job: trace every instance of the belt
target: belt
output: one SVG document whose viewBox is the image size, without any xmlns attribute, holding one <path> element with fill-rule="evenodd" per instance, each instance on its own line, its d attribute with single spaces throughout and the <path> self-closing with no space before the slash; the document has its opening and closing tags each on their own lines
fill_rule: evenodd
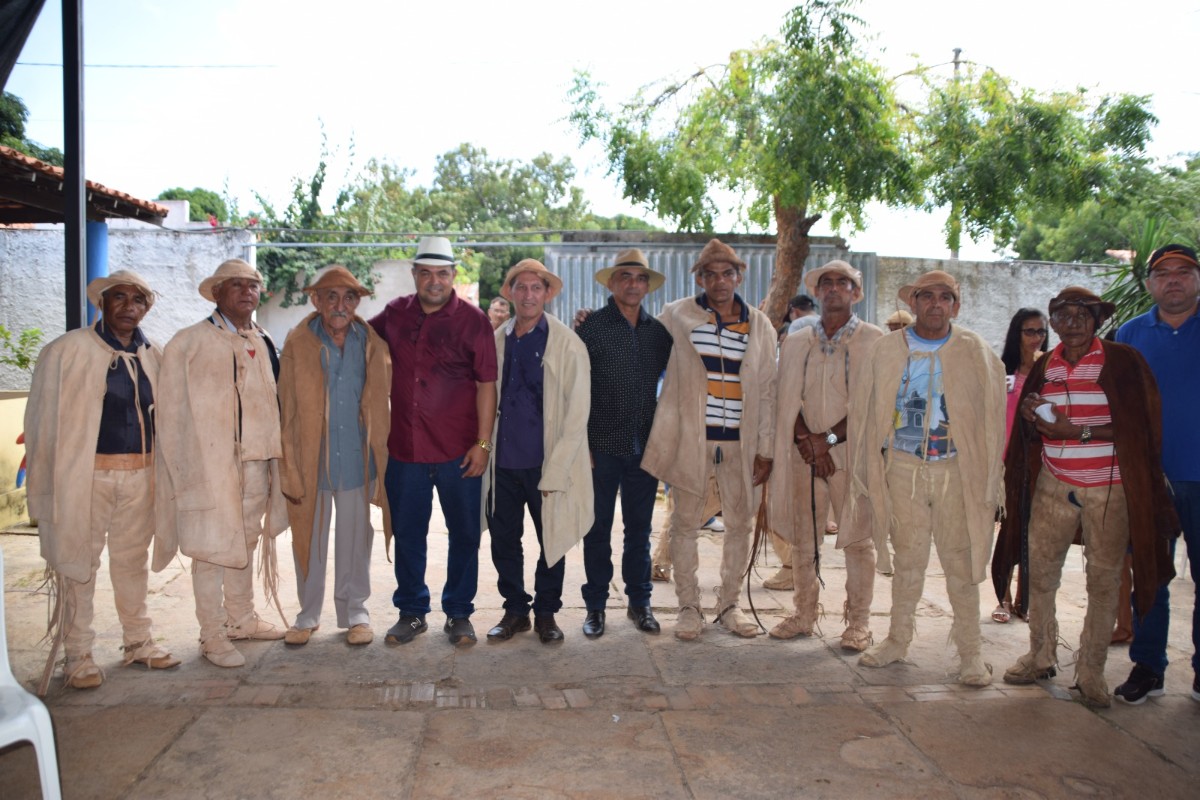
<svg viewBox="0 0 1200 800">
<path fill-rule="evenodd" d="M 96 453 L 95 457 L 94 470 L 108 470 L 125 471 L 143 469 L 153 465 L 153 453 L 107 454 Z"/>
</svg>

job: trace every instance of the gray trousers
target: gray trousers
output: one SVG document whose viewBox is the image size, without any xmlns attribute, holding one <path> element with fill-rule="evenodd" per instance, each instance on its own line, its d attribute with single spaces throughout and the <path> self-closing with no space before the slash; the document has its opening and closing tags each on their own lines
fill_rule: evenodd
<svg viewBox="0 0 1200 800">
<path fill-rule="evenodd" d="M 295 620 L 295 628 L 315 628 L 319 624 L 325 592 L 331 514 L 335 505 L 337 513 L 334 535 L 334 603 L 338 628 L 347 628 L 359 624 L 369 624 L 370 618 L 366 606 L 370 593 L 370 565 L 374 531 L 371 525 L 368 501 L 368 486 L 339 491 L 319 491 L 309 552 L 308 575 L 305 579 L 300 563 L 295 564 L 301 609 Z"/>
</svg>

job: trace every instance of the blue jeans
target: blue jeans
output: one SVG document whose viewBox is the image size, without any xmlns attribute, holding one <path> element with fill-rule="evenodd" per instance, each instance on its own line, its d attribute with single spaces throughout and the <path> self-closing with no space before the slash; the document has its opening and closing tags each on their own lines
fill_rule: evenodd
<svg viewBox="0 0 1200 800">
<path fill-rule="evenodd" d="M 1170 611 L 1169 583 L 1158 590 L 1153 607 L 1143 620 L 1138 618 L 1135 599 L 1133 624 L 1134 638 L 1129 649 L 1129 656 L 1132 662 L 1148 667 L 1160 675 L 1164 674 L 1168 663 L 1166 650 Z M 1179 517 L 1188 554 L 1189 569 L 1194 583 L 1200 584 L 1200 482 L 1173 481 L 1174 503 Z M 1194 673 L 1200 674 L 1200 608 L 1194 601 L 1191 630 L 1193 647 L 1192 666 Z M 1171 539 L 1170 549 L 1173 559 L 1177 540 Z"/>
<path fill-rule="evenodd" d="M 498 574 L 498 589 L 503 598 L 505 613 L 526 617 L 532 607 L 535 614 L 552 614 L 560 611 L 565 569 L 565 558 L 561 558 L 553 567 L 547 565 L 542 540 L 542 497 L 538 487 L 542 469 L 508 469 L 496 467 L 490 498 L 491 512 L 488 517 L 493 562 Z M 525 589 L 522 538 L 524 530 L 524 506 L 529 509 L 539 543 L 539 555 L 535 572 L 535 597 L 531 598 Z"/>
<path fill-rule="evenodd" d="M 448 531 L 449 546 L 446 579 L 441 597 L 442 609 L 449 618 L 469 618 L 474 610 L 473 599 L 477 591 L 478 575 L 478 553 L 481 537 L 480 525 L 482 477 L 464 478 L 458 459 L 442 463 L 426 464 L 402 462 L 390 458 L 384 480 L 391 512 L 395 549 L 394 569 L 397 585 L 392 602 L 402 615 L 425 616 L 430 610 L 430 592 L 425 580 L 428 526 L 431 515 L 433 492 L 436 488 Z"/>
<path fill-rule="evenodd" d="M 614 456 L 592 451 L 595 523 L 582 541 L 586 582 L 581 588 L 587 611 L 601 611 L 605 609 L 613 573 L 611 535 L 617 494 L 620 489 L 624 527 L 624 541 L 621 572 L 629 605 L 633 607 L 650 606 L 651 588 L 651 567 L 650 540 L 657 479 L 640 468 L 642 455 Z"/>
</svg>

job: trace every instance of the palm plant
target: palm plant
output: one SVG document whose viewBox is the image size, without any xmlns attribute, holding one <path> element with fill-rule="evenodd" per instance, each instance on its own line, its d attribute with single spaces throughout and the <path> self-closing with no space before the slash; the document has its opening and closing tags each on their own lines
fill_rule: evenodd
<svg viewBox="0 0 1200 800">
<path fill-rule="evenodd" d="M 1130 262 L 1101 274 L 1112 281 L 1102 294 L 1104 299 L 1116 304 L 1116 311 L 1106 326 L 1115 329 L 1125 322 L 1147 311 L 1154 303 L 1146 288 L 1147 264 L 1150 255 L 1159 247 L 1173 241 L 1178 241 L 1178 237 L 1173 237 L 1166 223 L 1156 216 L 1145 219 L 1141 230 L 1131 238 L 1132 255 Z"/>
</svg>

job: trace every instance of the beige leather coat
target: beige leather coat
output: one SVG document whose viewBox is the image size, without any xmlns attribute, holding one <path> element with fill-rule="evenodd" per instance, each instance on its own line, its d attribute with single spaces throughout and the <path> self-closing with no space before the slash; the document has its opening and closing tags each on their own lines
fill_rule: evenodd
<svg viewBox="0 0 1200 800">
<path fill-rule="evenodd" d="M 804 397 L 806 380 L 809 394 L 822 390 L 816 382 L 827 380 L 835 382 L 839 391 L 843 381 L 848 382 L 849 397 L 841 398 L 836 391 L 829 392 L 835 399 L 823 410 L 808 409 L 806 422 L 820 431 L 827 430 L 849 414 L 849 400 L 867 368 L 869 348 L 884 334 L 877 326 L 860 321 L 848 342 L 840 342 L 831 356 L 821 359 L 819 338 L 815 327 L 807 326 L 786 338 L 779 358 L 779 367 L 774 464 L 769 486 L 770 520 L 775 531 L 787 541 L 794 542 L 793 518 L 795 497 L 793 486 L 796 479 L 790 456 L 794 448 L 793 435 L 797 415 L 805 409 Z M 870 515 L 844 513 L 840 519 L 836 545 L 838 549 L 871 536 Z M 851 471 L 850 461 L 854 446 L 853 433 L 847 424 L 847 440 L 831 449 L 831 456 L 839 470 Z M 824 361 L 835 374 L 823 375 L 813 361 Z M 805 471 L 803 479 L 809 481 L 809 473 Z M 846 360 L 847 353 L 849 366 L 847 379 Z"/>
<path fill-rule="evenodd" d="M 707 469 L 705 414 L 707 395 L 707 371 L 689 336 L 693 329 L 710 321 L 708 313 L 697 304 L 693 296 L 669 303 L 658 317 L 672 335 L 674 342 L 650 436 L 641 465 L 647 472 L 694 495 L 702 496 L 706 493 Z M 752 486 L 754 456 L 772 459 L 774 453 L 776 388 L 775 331 L 766 315 L 750 307 L 751 332 L 740 374 L 743 396 L 741 452 L 746 497 L 752 499 L 752 511 L 761 503 L 761 489 Z"/>
<path fill-rule="evenodd" d="M 300 500 L 298 504 L 288 502 L 288 516 L 292 532 L 293 551 L 306 577 L 316 505 L 321 450 L 328 435 L 329 413 L 325 371 L 322 366 L 322 352 L 327 345 L 310 329 L 310 323 L 320 314 L 313 312 L 293 328 L 287 337 L 281 356 L 279 394 L 282 417 L 282 491 L 286 496 Z M 356 315 L 352 322 L 366 331 L 366 372 L 359 413 L 367 437 L 368 457 L 375 462 L 376 480 L 369 501 L 384 510 L 385 545 L 390 547 L 391 521 L 384 482 L 388 459 L 387 441 L 390 429 L 389 395 L 391 384 L 391 362 L 387 343 L 363 320 Z M 364 485 L 368 485 L 369 467 L 364 459 Z"/>
<path fill-rule="evenodd" d="M 241 408 L 240 392 L 250 368 L 243 338 L 206 320 L 179 331 L 164 349 L 158 401 L 159 455 L 166 463 L 175 502 L 180 551 L 187 556 L 223 566 L 240 569 L 248 566 L 249 558 L 242 515 L 242 473 L 238 439 L 239 416 L 244 414 L 243 425 L 265 425 L 277 438 L 279 429 L 278 407 L 257 410 L 253 416 Z M 265 533 L 275 537 L 289 526 L 285 500 L 282 494 L 278 458 L 269 458 L 271 485 Z"/>
<path fill-rule="evenodd" d="M 96 448 L 107 385 L 107 373 L 117 355 L 91 327 L 70 331 L 47 345 L 39 355 L 26 408 L 24 425 L 27 457 L 27 498 L 30 516 L 38 521 L 41 554 L 52 569 L 79 583 L 91 580 L 91 494 Z M 176 554 L 176 540 L 169 488 L 161 458 L 156 457 L 156 524 L 152 562 L 153 571 L 161 571 Z M 139 361 L 155 392 L 156 408 L 162 405 L 158 397 L 161 348 L 152 343 L 150 348 L 139 351 Z"/>
<path fill-rule="evenodd" d="M 594 520 L 594 499 L 587 431 L 591 402 L 590 361 L 586 347 L 576 334 L 551 314 L 545 313 L 549 329 L 543 363 L 543 429 L 544 455 L 539 490 L 550 493 L 542 499 L 543 543 L 547 565 L 553 566 L 586 535 Z M 483 517 L 481 529 L 486 531 L 488 495 L 494 475 L 495 461 L 493 456 L 483 477 Z M 515 320 L 495 331 L 498 365 L 503 369 L 506 336 Z M 498 401 L 503 389 L 503 379 L 497 381 Z M 491 438 L 495 442 L 498 419 Z"/>
<path fill-rule="evenodd" d="M 973 582 L 980 583 L 987 577 L 997 511 L 1003 509 L 1002 456 L 1004 448 L 1006 391 L 1003 364 L 981 336 L 956 324 L 952 328 L 950 338 L 938 351 L 942 367 L 945 398 L 963 491 Z M 875 542 L 883 570 L 892 515 L 885 474 L 887 451 L 880 450 L 894 435 L 893 421 L 896 408 L 896 394 L 910 353 L 903 330 L 883 335 L 871 349 L 867 375 L 858 381 L 851 399 L 850 429 L 856 445 L 852 455 L 851 502 L 868 504 L 872 510 Z"/>
</svg>

